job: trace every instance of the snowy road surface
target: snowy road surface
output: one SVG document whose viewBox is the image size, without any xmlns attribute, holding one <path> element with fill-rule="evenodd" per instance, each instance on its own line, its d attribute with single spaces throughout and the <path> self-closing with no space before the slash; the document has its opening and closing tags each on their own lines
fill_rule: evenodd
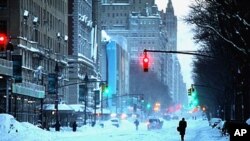
<svg viewBox="0 0 250 141">
<path fill-rule="evenodd" d="M 54 133 L 56 134 L 56 138 L 61 141 L 73 141 L 71 140 L 78 141 L 180 141 L 180 136 L 176 129 L 178 122 L 177 120 L 172 120 L 170 121 L 165 121 L 164 124 L 163 128 L 158 130 L 152 130 L 148 131 L 145 123 L 141 123 L 138 131 L 136 131 L 134 126 L 133 124 L 126 121 L 123 121 L 123 122 L 120 128 L 115 128 L 110 127 L 106 128 L 99 128 L 89 129 L 86 131 L 79 131 L 75 133 L 69 132 L 65 132 L 64 134 L 58 133 Z M 197 120 L 191 120 L 189 121 L 188 122 L 188 127 L 186 132 L 185 141 L 227 141 L 229 137 L 222 137 L 217 129 L 212 129 L 212 128 L 208 126 L 208 122 L 207 121 Z"/>
<path fill-rule="evenodd" d="M 163 127 L 162 129 L 152 130 L 148 131 L 145 122 L 141 122 L 139 126 L 139 130 L 137 132 L 132 121 L 122 120 L 119 128 L 106 124 L 102 129 L 98 124 L 94 127 L 88 126 L 77 128 L 77 132 L 72 132 L 72 129 L 70 127 L 66 128 L 62 128 L 60 132 L 50 131 L 46 131 L 39 128 L 29 123 L 25 122 L 20 122 L 9 120 L 9 122 L 3 123 L 5 124 L 0 123 L 0 141 L 180 141 L 180 136 L 176 129 L 179 121 L 177 120 L 164 121 Z M 208 121 L 202 120 L 187 120 L 187 128 L 185 137 L 185 141 L 229 141 L 228 137 L 222 137 L 218 129 L 213 129 L 208 126 Z M 8 129 L 10 124 L 15 125 Z"/>
</svg>

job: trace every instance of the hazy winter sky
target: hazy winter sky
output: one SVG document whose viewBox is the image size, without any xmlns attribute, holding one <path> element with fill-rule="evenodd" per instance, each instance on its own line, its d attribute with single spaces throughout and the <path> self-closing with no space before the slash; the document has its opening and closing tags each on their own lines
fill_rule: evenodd
<svg viewBox="0 0 250 141">
<path fill-rule="evenodd" d="M 174 12 L 177 17 L 178 21 L 177 34 L 177 49 L 178 51 L 187 50 L 196 50 L 197 46 L 196 44 L 195 46 L 193 39 L 192 40 L 193 35 L 191 31 L 191 26 L 183 22 L 182 18 L 187 15 L 187 14 L 189 11 L 190 10 L 188 6 L 190 5 L 192 0 L 172 0 L 172 3 L 174 8 Z M 178 55 L 178 57 L 180 61 L 182 74 L 183 74 L 184 82 L 186 82 L 187 86 L 187 88 L 190 87 L 191 83 L 193 83 L 192 76 L 192 58 L 194 58 L 190 55 Z M 169 0 L 155 0 L 155 1 L 158 6 L 159 10 L 163 10 L 162 9 L 165 11 L 167 4 Z"/>
</svg>

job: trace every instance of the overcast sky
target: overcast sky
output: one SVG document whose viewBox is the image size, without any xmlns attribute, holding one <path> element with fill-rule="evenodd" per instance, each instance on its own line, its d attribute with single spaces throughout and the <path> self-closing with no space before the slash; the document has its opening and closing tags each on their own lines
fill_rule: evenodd
<svg viewBox="0 0 250 141">
<path fill-rule="evenodd" d="M 178 21 L 177 34 L 177 50 L 179 51 L 183 51 L 189 50 L 187 51 L 193 50 L 191 51 L 196 50 L 197 46 L 192 39 L 193 35 L 191 31 L 191 25 L 187 25 L 187 24 L 183 22 L 182 18 L 189 12 L 189 7 L 188 7 L 191 3 L 192 0 L 172 0 L 172 3 L 174 8 L 174 12 L 177 17 Z M 187 89 L 193 82 L 191 75 L 192 77 L 192 58 L 194 58 L 190 55 L 178 55 L 181 65 L 181 70 L 183 75 L 184 81 L 187 85 Z M 166 8 L 169 0 L 155 0 L 155 1 L 158 6 L 159 10 L 162 10 L 163 8 L 164 12 Z"/>
</svg>

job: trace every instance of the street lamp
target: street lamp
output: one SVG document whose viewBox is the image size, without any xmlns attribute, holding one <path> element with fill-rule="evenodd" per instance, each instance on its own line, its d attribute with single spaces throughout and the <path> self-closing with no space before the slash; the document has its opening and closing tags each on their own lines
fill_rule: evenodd
<svg viewBox="0 0 250 141">
<path fill-rule="evenodd" d="M 88 89 L 87 85 L 89 80 L 88 77 L 87 73 L 86 75 L 85 73 L 84 83 L 85 81 L 85 87 L 84 91 L 85 89 L 84 96 L 85 97 L 84 104 L 84 125 L 86 125 L 87 113 L 87 101 Z"/>
<path fill-rule="evenodd" d="M 59 103 L 58 90 L 58 77 L 59 69 L 58 62 L 56 62 L 55 70 L 56 76 L 56 96 L 55 105 L 56 113 L 55 111 L 56 117 L 56 124 L 55 126 L 56 128 L 55 127 L 56 131 L 60 131 L 59 120 L 58 104 Z M 59 129 L 58 127 L 59 125 Z"/>
</svg>

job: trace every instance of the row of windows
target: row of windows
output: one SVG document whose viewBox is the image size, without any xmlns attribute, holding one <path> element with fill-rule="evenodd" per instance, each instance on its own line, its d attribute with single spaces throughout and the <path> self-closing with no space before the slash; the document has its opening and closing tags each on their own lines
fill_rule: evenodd
<svg viewBox="0 0 250 141">
<path fill-rule="evenodd" d="M 127 17 L 127 13 L 107 13 L 107 17 L 114 17 L 112 18 L 116 17 L 120 17 L 118 16 L 123 17 Z"/>
<path fill-rule="evenodd" d="M 125 24 L 127 22 L 123 20 L 109 21 L 107 23 L 106 19 L 105 21 L 101 21 L 101 22 L 103 25 L 110 24 Z"/>
<path fill-rule="evenodd" d="M 157 33 L 133 33 L 132 32 L 131 37 L 156 37 L 157 35 Z"/>
<path fill-rule="evenodd" d="M 47 0 L 46 3 L 49 7 L 47 7 L 43 5 L 39 5 L 38 1 L 34 2 L 33 0 L 23 0 L 21 4 L 21 10 L 24 12 L 26 9 L 29 13 L 29 15 L 28 19 L 23 18 L 22 31 L 21 33 L 23 37 L 27 38 L 29 40 L 35 41 L 40 43 L 43 46 L 50 49 L 54 52 L 59 53 L 64 53 L 64 55 L 67 51 L 64 44 L 61 43 L 59 48 L 59 43 L 57 37 L 57 33 L 60 32 L 62 39 L 67 31 L 65 31 L 66 27 L 66 23 L 65 25 L 64 20 L 59 18 L 64 18 L 64 14 L 66 6 L 67 3 L 65 1 L 61 2 L 59 2 L 55 0 Z M 34 26 L 33 21 L 34 17 L 38 18 L 37 26 Z M 47 36 L 52 34 L 50 33 L 54 33 L 55 34 L 50 37 Z M 62 12 L 52 12 L 56 10 L 55 9 Z M 48 11 L 50 7 L 52 10 Z M 59 16 L 58 14 L 63 14 Z"/>
<path fill-rule="evenodd" d="M 56 10 L 61 12 L 63 13 L 67 12 L 64 10 L 68 7 L 66 7 L 67 3 L 63 0 L 59 0 L 61 1 L 59 3 L 58 0 L 48 0 L 44 1 L 46 2 L 45 4 L 49 6 L 48 7 L 52 9 L 56 9 Z M 34 0 L 22 0 L 22 7 L 26 8 L 27 9 L 32 9 L 32 11 L 35 11 L 39 4 L 38 5 L 35 1 L 34 3 Z M 40 3 L 44 3 L 45 2 L 43 1 Z M 46 5 L 45 7 L 47 7 Z"/>
<path fill-rule="evenodd" d="M 34 0 L 23 0 L 22 6 L 22 10 L 24 13 L 24 10 L 28 10 L 31 17 L 30 21 L 34 21 L 33 20 L 34 17 L 38 17 L 39 22 L 39 26 L 42 26 L 47 24 L 50 29 L 54 27 L 55 31 L 62 31 L 60 32 L 64 33 L 64 26 L 66 25 L 63 25 L 63 19 L 61 19 L 60 18 L 59 16 L 52 12 L 50 13 L 47 11 L 49 10 L 44 8 L 46 7 L 40 7 L 43 6 L 36 3 L 32 1 Z M 53 4 L 58 5 L 59 5 L 61 11 L 63 13 L 62 18 L 65 18 L 64 17 L 66 5 L 65 1 L 63 4 L 62 2 L 59 4 L 55 4 L 55 0 L 52 0 Z M 60 5 L 64 5 L 62 6 L 60 6 Z"/>
<path fill-rule="evenodd" d="M 102 12 L 105 12 L 107 10 L 125 10 L 129 9 L 129 5 L 123 6 L 125 5 L 118 6 L 120 5 L 103 5 L 102 8 Z"/>
<path fill-rule="evenodd" d="M 52 67 L 54 63 L 53 61 L 45 59 L 41 60 L 41 64 L 39 64 L 39 63 L 38 59 L 36 62 L 35 59 L 31 59 L 32 57 L 32 53 L 28 51 L 23 50 L 22 53 L 22 60 L 23 60 L 22 62 L 24 67 L 28 68 L 32 68 L 36 69 L 34 68 L 39 66 L 37 65 L 42 65 L 45 68 L 43 69 L 49 71 L 47 72 L 52 72 L 54 71 L 54 67 Z M 33 76 L 30 78 L 34 78 Z M 31 75 L 33 75 L 32 73 Z"/>
<path fill-rule="evenodd" d="M 150 24 L 156 24 L 157 23 L 158 25 L 157 21 L 149 20 L 139 20 L 141 21 L 136 20 L 135 21 L 131 21 L 131 23 L 138 24 L 140 23 L 141 24 L 147 25 L 146 24 L 152 25 Z"/>
</svg>

